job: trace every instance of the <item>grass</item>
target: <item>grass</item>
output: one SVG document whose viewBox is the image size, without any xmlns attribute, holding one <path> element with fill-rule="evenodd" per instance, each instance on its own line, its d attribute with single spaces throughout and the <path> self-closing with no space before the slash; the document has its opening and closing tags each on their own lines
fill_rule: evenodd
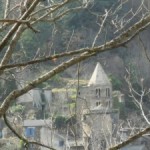
<svg viewBox="0 0 150 150">
<path fill-rule="evenodd" d="M 54 93 L 65 92 L 69 91 L 67 92 L 76 92 L 76 89 L 74 88 L 67 89 L 65 88 L 56 88 L 52 89 L 53 94 Z"/>
</svg>

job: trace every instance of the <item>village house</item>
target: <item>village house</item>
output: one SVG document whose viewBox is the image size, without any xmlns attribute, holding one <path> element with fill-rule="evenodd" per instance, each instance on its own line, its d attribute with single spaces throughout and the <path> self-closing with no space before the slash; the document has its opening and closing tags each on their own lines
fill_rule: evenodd
<svg viewBox="0 0 150 150">
<path fill-rule="evenodd" d="M 23 126 L 24 128 L 25 135 L 28 139 L 37 141 L 44 144 L 54 148 L 58 150 L 65 150 L 65 137 L 62 135 L 58 134 L 56 130 L 53 127 L 52 121 L 50 120 L 24 120 Z M 47 148 L 41 147 L 40 146 L 40 150 L 47 150 Z M 34 147 L 30 147 L 31 150 L 34 149 L 32 148 Z M 32 145 L 34 146 L 36 145 Z M 35 147 L 34 148 L 35 149 Z"/>
<path fill-rule="evenodd" d="M 75 107 L 70 98 L 72 94 L 72 93 L 76 93 L 74 91 L 70 90 L 67 91 L 63 89 L 58 90 L 52 89 L 53 90 L 45 89 L 36 88 L 29 91 L 29 92 L 19 97 L 17 101 L 17 104 L 21 104 L 21 105 L 25 106 L 25 108 L 24 112 L 28 112 L 24 114 L 24 119 L 44 119 L 48 117 L 49 116 L 59 115 L 64 116 L 71 116 L 75 111 Z"/>
<path fill-rule="evenodd" d="M 36 119 L 34 118 L 39 119 L 44 119 L 48 112 L 50 113 L 50 108 L 51 108 L 50 106 L 52 102 L 52 94 L 51 90 L 46 89 L 42 89 L 36 88 L 31 90 L 27 93 L 22 96 L 19 97 L 17 103 L 17 104 L 21 104 L 21 105 L 25 106 L 25 111 L 23 112 L 29 112 L 25 114 L 25 118 Z"/>
</svg>

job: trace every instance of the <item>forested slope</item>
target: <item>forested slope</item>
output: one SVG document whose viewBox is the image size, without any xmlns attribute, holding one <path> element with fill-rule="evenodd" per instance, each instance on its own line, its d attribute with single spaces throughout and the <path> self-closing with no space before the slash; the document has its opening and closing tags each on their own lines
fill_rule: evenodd
<svg viewBox="0 0 150 150">
<path fill-rule="evenodd" d="M 131 14 L 129 13 L 125 15 L 125 13 L 129 11 L 132 7 L 132 12 L 136 12 L 141 3 L 140 4 L 140 0 L 134 0 L 125 4 L 121 5 L 121 9 L 117 4 L 118 0 L 95 0 L 95 2 L 91 2 L 86 9 L 74 11 L 65 16 L 60 20 L 53 23 L 48 24 L 43 22 L 39 23 L 34 27 L 42 33 L 42 34 L 35 33 L 30 31 L 31 29 L 26 30 L 19 41 L 15 49 L 16 53 L 12 56 L 14 57 L 10 61 L 15 63 L 28 60 L 30 60 L 47 55 L 58 54 L 56 53 L 61 52 L 75 50 L 79 48 L 87 47 L 91 47 L 95 37 L 98 32 L 106 11 L 110 11 L 115 12 L 115 9 L 118 8 L 116 14 L 108 17 L 114 18 L 114 22 L 109 22 L 109 18 L 105 24 L 103 29 L 101 33 L 96 41 L 95 45 L 100 45 L 100 43 L 104 43 L 118 35 L 121 31 L 120 24 L 116 24 L 116 26 L 112 27 L 113 23 L 117 20 L 124 23 L 130 18 Z M 149 40 L 149 29 L 140 33 L 140 37 L 136 37 L 133 41 L 121 47 L 110 52 L 105 52 L 92 57 L 89 59 L 81 63 L 80 68 L 80 78 L 88 80 L 92 73 L 95 66 L 96 62 L 100 62 L 112 80 L 113 84 L 115 90 L 120 90 L 123 92 L 127 93 L 127 87 L 124 78 L 126 74 L 126 69 L 130 70 L 133 76 L 132 81 L 135 85 L 141 77 L 145 79 L 145 86 L 148 86 L 150 82 L 149 80 L 150 66 L 149 60 L 147 58 L 150 54 L 149 49 L 150 45 Z M 65 57 L 61 59 L 57 59 L 50 61 L 45 64 L 41 64 L 33 66 L 32 67 L 35 76 L 47 69 L 52 68 L 66 59 Z M 74 66 L 63 73 L 54 78 L 54 81 L 59 79 L 60 77 L 65 78 L 77 78 L 77 66 Z M 131 26 L 138 18 L 138 15 L 141 16 L 143 12 L 140 12 L 127 26 Z M 74 3 L 67 7 L 73 7 L 77 5 L 75 1 Z M 58 86 L 55 82 L 51 82 L 52 86 L 50 87 Z M 146 54 L 142 47 L 143 42 L 146 49 Z M 120 28 L 120 31 L 118 31 L 114 28 Z M 5 7 L 2 4 L 1 7 Z M 145 43 L 149 43 L 146 46 Z M 65 84 L 60 84 L 63 86 Z M 115 31 L 117 32 L 114 34 Z M 33 78 L 33 76 L 30 77 Z"/>
</svg>

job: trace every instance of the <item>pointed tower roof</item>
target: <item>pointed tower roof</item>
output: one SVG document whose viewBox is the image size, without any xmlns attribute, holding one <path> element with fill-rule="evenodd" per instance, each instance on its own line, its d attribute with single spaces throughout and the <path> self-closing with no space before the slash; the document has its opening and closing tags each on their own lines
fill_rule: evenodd
<svg viewBox="0 0 150 150">
<path fill-rule="evenodd" d="M 110 81 L 109 81 L 108 77 L 102 67 L 99 62 L 98 62 L 92 75 L 90 80 L 89 81 L 88 86 L 95 85 L 111 85 Z"/>
</svg>

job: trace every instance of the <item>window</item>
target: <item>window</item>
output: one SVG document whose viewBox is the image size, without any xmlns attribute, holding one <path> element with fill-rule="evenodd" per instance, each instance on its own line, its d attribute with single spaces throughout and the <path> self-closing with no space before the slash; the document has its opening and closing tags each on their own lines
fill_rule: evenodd
<svg viewBox="0 0 150 150">
<path fill-rule="evenodd" d="M 96 106 L 98 106 L 98 102 L 96 102 Z"/>
<path fill-rule="evenodd" d="M 96 102 L 96 106 L 99 106 L 101 103 L 102 102 Z"/>
<path fill-rule="evenodd" d="M 69 109 L 66 107 L 62 108 L 64 109 L 64 113 L 65 112 Z"/>
<path fill-rule="evenodd" d="M 62 140 L 59 141 L 59 146 L 62 147 L 60 146 L 64 146 L 64 141 Z"/>
<path fill-rule="evenodd" d="M 0 138 L 2 138 L 2 131 L 0 131 Z"/>
<path fill-rule="evenodd" d="M 36 107 L 36 103 L 34 101 L 33 103 L 33 107 Z"/>
<path fill-rule="evenodd" d="M 106 97 L 110 97 L 110 89 L 108 88 L 106 88 Z"/>
<path fill-rule="evenodd" d="M 99 98 L 101 94 L 101 93 L 100 89 L 98 90 L 99 94 Z"/>
<path fill-rule="evenodd" d="M 96 89 L 96 95 L 98 95 L 98 89 Z"/>
<path fill-rule="evenodd" d="M 84 114 L 83 116 L 83 120 L 85 121 L 86 120 L 86 116 Z"/>
<path fill-rule="evenodd" d="M 96 89 L 96 96 L 99 98 L 101 96 L 101 92 L 100 89 Z"/>
<path fill-rule="evenodd" d="M 25 131 L 26 138 L 27 137 L 34 137 L 35 135 L 35 127 L 27 127 Z"/>
<path fill-rule="evenodd" d="M 34 145 L 33 144 L 29 144 L 29 149 L 33 150 L 32 149 L 34 148 Z"/>
<path fill-rule="evenodd" d="M 101 140 L 101 149 L 106 149 L 106 141 L 105 140 Z"/>
</svg>

